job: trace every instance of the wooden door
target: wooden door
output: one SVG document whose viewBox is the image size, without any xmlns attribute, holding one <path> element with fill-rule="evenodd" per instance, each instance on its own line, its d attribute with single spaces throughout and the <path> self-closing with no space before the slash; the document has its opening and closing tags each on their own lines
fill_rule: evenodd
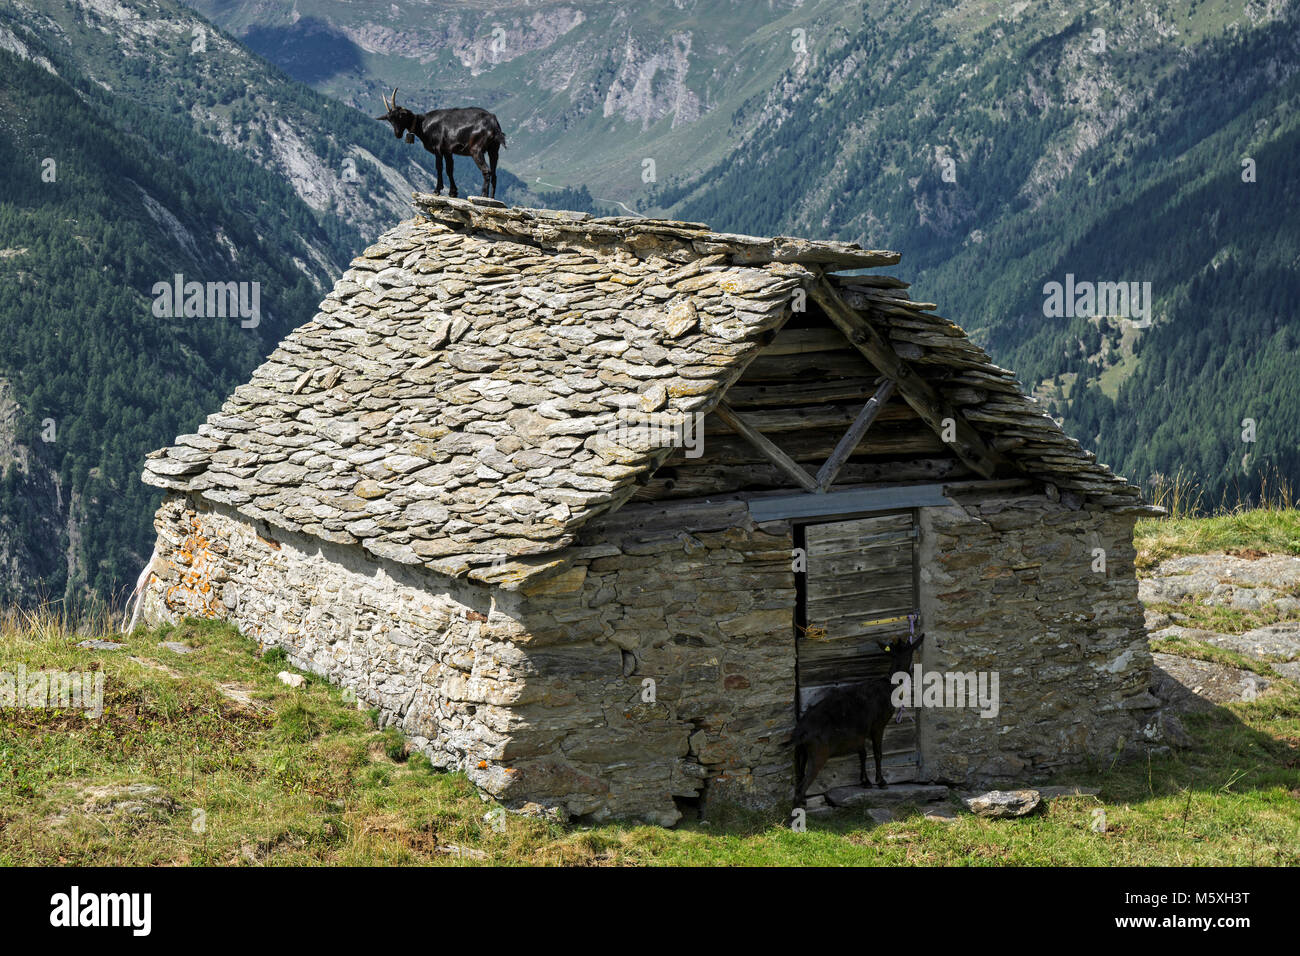
<svg viewBox="0 0 1300 956">
<path fill-rule="evenodd" d="M 916 527 L 914 512 L 905 512 L 803 525 L 798 529 L 807 557 L 806 573 L 800 577 L 797 640 L 797 711 L 801 713 L 832 687 L 858 682 L 888 673 L 888 659 L 876 642 L 910 634 L 908 616 L 919 609 L 917 588 Z M 891 721 L 884 737 L 883 770 L 889 783 L 915 780 L 918 764 L 915 710 L 906 708 L 900 721 Z M 858 784 L 858 760 L 851 756 L 833 759 L 808 792 L 819 793 L 836 786 Z M 868 751 L 868 769 L 874 780 L 874 772 Z"/>
</svg>

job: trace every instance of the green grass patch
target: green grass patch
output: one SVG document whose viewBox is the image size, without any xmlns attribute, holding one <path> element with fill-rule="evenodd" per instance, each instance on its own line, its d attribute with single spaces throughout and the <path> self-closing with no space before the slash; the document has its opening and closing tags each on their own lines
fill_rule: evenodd
<svg viewBox="0 0 1300 956">
<path fill-rule="evenodd" d="M 1014 821 L 987 821 L 962 812 L 954 823 L 935 822 L 907 809 L 895 822 L 876 824 L 862 811 L 809 816 L 807 833 L 790 830 L 786 809 L 763 813 L 715 804 L 705 820 L 690 820 L 671 830 L 625 822 L 583 828 L 517 815 L 493 816 L 463 774 L 435 772 L 423 754 L 405 755 L 399 734 L 377 729 L 373 717 L 319 678 L 293 689 L 279 682 L 255 645 L 224 625 L 189 621 L 177 627 L 125 635 L 126 650 L 99 652 L 75 649 L 76 638 L 51 631 L 0 630 L 0 668 L 94 670 L 104 673 L 104 714 L 95 720 L 79 712 L 12 708 L 0 710 L 0 864 L 155 865 L 989 865 L 1083 865 L 1300 864 L 1300 694 L 1290 682 L 1279 681 L 1258 698 L 1185 719 L 1196 747 L 1138 762 L 1102 762 L 1060 781 L 1101 787 L 1101 796 L 1054 800 L 1041 815 Z M 160 640 L 182 641 L 196 650 L 183 656 L 157 646 Z"/>
<path fill-rule="evenodd" d="M 1266 604 L 1257 610 L 1244 610 L 1218 605 L 1204 605 L 1201 598 L 1195 597 L 1176 604 L 1161 603 L 1149 605 L 1148 609 L 1168 613 L 1179 626 L 1211 631 L 1222 634 L 1239 635 L 1255 629 L 1278 623 L 1288 619 L 1287 614 L 1272 604 Z"/>
<path fill-rule="evenodd" d="M 1252 550 L 1272 554 L 1300 555 L 1300 508 L 1260 508 L 1207 517 L 1171 517 L 1139 520 L 1135 528 L 1134 538 L 1138 568 L 1149 569 L 1165 559 L 1184 555 L 1233 550 Z"/>
</svg>

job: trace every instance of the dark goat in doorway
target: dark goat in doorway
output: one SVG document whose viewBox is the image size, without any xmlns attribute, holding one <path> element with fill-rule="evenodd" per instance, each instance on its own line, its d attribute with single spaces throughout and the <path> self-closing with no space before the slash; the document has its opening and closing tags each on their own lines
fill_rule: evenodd
<svg viewBox="0 0 1300 956">
<path fill-rule="evenodd" d="M 882 770 L 882 746 L 884 731 L 896 709 L 891 701 L 894 674 L 910 672 L 914 653 L 925 637 L 922 633 L 912 642 L 903 636 L 882 647 L 889 656 L 889 670 L 885 675 L 860 683 L 833 689 L 806 710 L 798 719 L 792 740 L 796 748 L 797 769 L 796 806 L 804 805 L 808 788 L 832 757 L 858 753 L 861 785 L 869 786 L 866 763 L 866 746 L 869 738 L 874 756 L 877 788 L 887 787 Z"/>
<path fill-rule="evenodd" d="M 484 178 L 482 196 L 495 198 L 499 149 L 506 147 L 506 139 L 494 114 L 477 107 L 433 110 L 418 114 L 396 104 L 397 89 L 395 86 L 391 101 L 385 96 L 386 114 L 375 119 L 390 122 L 397 139 L 405 135 L 408 144 L 418 138 L 427 150 L 435 155 L 437 178 L 436 193 L 441 194 L 443 186 L 443 165 L 445 160 L 451 197 L 458 197 L 458 191 L 454 179 L 454 155 L 467 155 L 475 162 Z"/>
</svg>

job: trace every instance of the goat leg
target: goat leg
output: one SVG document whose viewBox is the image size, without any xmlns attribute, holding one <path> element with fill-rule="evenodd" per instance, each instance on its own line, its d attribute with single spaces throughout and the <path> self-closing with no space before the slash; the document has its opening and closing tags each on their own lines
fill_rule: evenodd
<svg viewBox="0 0 1300 956">
<path fill-rule="evenodd" d="M 887 787 L 882 770 L 883 737 L 886 725 L 882 723 L 872 728 L 872 743 L 876 774 L 876 787 L 883 789 Z"/>
<path fill-rule="evenodd" d="M 815 741 L 806 745 L 806 758 L 805 773 L 801 793 L 805 796 L 808 789 L 816 779 L 831 756 L 831 746 L 823 741 Z"/>
<path fill-rule="evenodd" d="M 471 151 L 471 157 L 475 163 L 483 177 L 483 183 L 481 195 L 488 198 L 492 179 L 492 175 L 485 158 L 483 150 L 477 147 Z"/>
<path fill-rule="evenodd" d="M 458 197 L 458 191 L 454 179 L 454 163 L 453 154 L 448 150 L 444 155 L 449 185 L 449 195 L 452 199 Z"/>
<path fill-rule="evenodd" d="M 435 191 L 435 195 L 441 195 L 444 187 L 443 180 L 443 162 L 441 153 L 435 152 L 435 164 L 437 180 Z"/>
<path fill-rule="evenodd" d="M 806 801 L 806 786 L 807 782 L 805 776 L 808 755 L 806 745 L 801 744 L 796 747 L 796 785 L 794 806 L 801 807 Z"/>
</svg>

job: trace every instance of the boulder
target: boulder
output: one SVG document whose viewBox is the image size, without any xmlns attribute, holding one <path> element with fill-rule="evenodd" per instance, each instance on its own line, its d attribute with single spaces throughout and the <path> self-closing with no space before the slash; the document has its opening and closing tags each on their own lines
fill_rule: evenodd
<svg viewBox="0 0 1300 956">
<path fill-rule="evenodd" d="M 970 811 L 979 816 L 998 819 L 1014 818 L 1026 816 L 1035 812 L 1042 802 L 1040 794 L 1037 790 L 1029 789 L 1007 791 L 994 790 L 967 798 L 963 801 Z"/>
</svg>

